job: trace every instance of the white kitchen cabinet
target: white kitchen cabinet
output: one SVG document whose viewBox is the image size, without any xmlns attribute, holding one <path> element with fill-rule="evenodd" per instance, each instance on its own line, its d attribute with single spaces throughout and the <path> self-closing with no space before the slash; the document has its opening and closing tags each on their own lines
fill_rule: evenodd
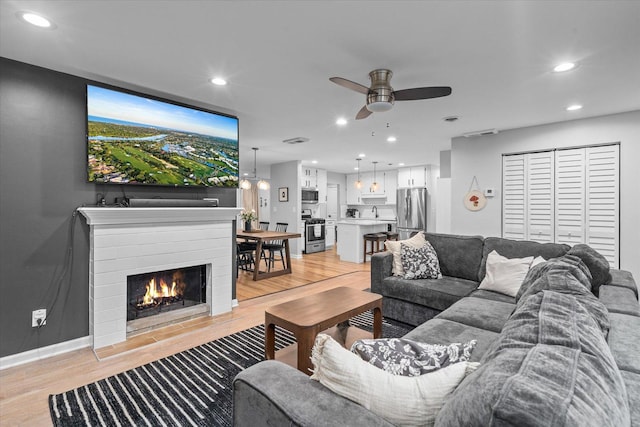
<svg viewBox="0 0 640 427">
<path fill-rule="evenodd" d="M 328 247 L 332 247 L 335 245 L 336 237 L 336 221 L 334 220 L 326 220 L 325 227 L 325 245 L 328 249 Z"/>
<path fill-rule="evenodd" d="M 397 176 L 396 171 L 387 171 L 376 173 L 376 179 L 378 186 L 377 191 L 372 191 L 371 186 L 373 182 L 373 172 L 367 172 L 360 174 L 360 178 L 362 185 L 359 190 L 355 185 L 358 175 L 354 174 L 347 175 L 347 204 L 352 205 L 365 204 L 374 201 L 380 204 L 396 204 Z"/>
<path fill-rule="evenodd" d="M 300 179 L 302 188 L 309 188 L 318 190 L 318 198 L 319 203 L 325 203 L 327 195 L 327 171 L 323 169 L 311 168 L 303 166 L 301 170 L 301 179 Z"/>
<path fill-rule="evenodd" d="M 318 189 L 319 203 L 327 203 L 327 171 L 323 169 L 316 169 L 317 175 L 317 180 L 316 184 Z"/>
<path fill-rule="evenodd" d="M 377 182 L 377 187 L 374 191 L 372 188 L 372 184 L 374 183 L 374 176 L 373 172 L 366 172 L 361 174 L 362 186 L 361 192 L 363 196 L 372 195 L 376 196 L 379 195 L 385 195 L 385 190 L 384 173 L 376 173 L 375 178 L 375 182 Z"/>
<path fill-rule="evenodd" d="M 315 188 L 317 185 L 317 169 L 305 167 L 303 166 L 301 170 L 301 184 L 302 188 Z"/>
<path fill-rule="evenodd" d="M 427 187 L 427 168 L 424 164 L 423 166 L 418 166 L 398 169 L 398 174 L 397 178 L 398 188 L 417 187 Z"/>
<path fill-rule="evenodd" d="M 348 174 L 347 177 L 346 189 L 347 197 L 347 205 L 354 205 L 361 204 L 361 189 L 356 188 L 356 182 L 358 178 L 358 174 Z"/>
<path fill-rule="evenodd" d="M 396 199 L 397 191 L 397 171 L 385 171 L 384 174 L 384 186 L 386 197 L 386 205 L 395 205 L 397 201 Z"/>
</svg>

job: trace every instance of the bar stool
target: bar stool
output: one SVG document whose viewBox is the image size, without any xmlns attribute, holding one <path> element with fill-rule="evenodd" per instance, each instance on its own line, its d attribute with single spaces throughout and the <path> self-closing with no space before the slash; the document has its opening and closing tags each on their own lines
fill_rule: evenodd
<svg viewBox="0 0 640 427">
<path fill-rule="evenodd" d="M 366 259 L 367 255 L 372 255 L 376 253 L 384 251 L 384 245 L 382 250 L 380 247 L 380 243 L 386 241 L 387 237 L 386 233 L 369 233 L 363 235 L 364 253 L 363 258 L 363 262 L 366 263 Z M 371 242 L 371 247 L 370 251 L 366 250 L 368 245 L 367 242 Z"/>
<path fill-rule="evenodd" d="M 397 241 L 399 238 L 399 234 L 396 232 L 385 232 L 385 233 L 387 237 L 386 239 L 388 240 Z"/>
</svg>

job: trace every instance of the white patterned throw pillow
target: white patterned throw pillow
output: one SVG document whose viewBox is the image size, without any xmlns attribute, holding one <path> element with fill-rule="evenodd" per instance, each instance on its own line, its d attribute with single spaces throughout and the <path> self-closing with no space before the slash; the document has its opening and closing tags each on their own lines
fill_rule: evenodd
<svg viewBox="0 0 640 427">
<path fill-rule="evenodd" d="M 329 336 L 324 334 L 318 334 L 312 352 L 313 374 L 310 378 L 319 382 L 332 391 L 359 404 L 395 425 L 408 426 L 433 426 L 436 416 L 444 404 L 445 399 L 465 377 L 476 369 L 479 364 L 470 362 L 460 362 L 424 375 L 413 377 L 393 375 L 364 361 L 357 355 L 344 348 Z"/>
<path fill-rule="evenodd" d="M 398 241 L 393 241 L 389 240 L 385 241 L 385 249 L 393 254 L 392 274 L 398 276 L 404 276 L 404 271 L 401 259 L 401 245 L 404 244 L 416 248 L 422 247 L 426 242 L 423 230 L 418 232 L 418 233 L 409 239 Z"/>
<path fill-rule="evenodd" d="M 395 375 L 412 376 L 419 376 L 448 366 L 454 363 L 468 361 L 476 344 L 476 339 L 465 343 L 453 343 L 448 345 L 424 343 L 401 338 L 384 338 L 382 339 L 363 339 L 355 341 L 351 347 L 352 352 L 359 355 L 363 360 L 385 371 Z"/>
<path fill-rule="evenodd" d="M 428 241 L 425 241 L 423 247 L 415 248 L 405 244 L 401 244 L 401 261 L 404 272 L 403 279 L 440 279 L 442 277 L 436 252 Z"/>
</svg>

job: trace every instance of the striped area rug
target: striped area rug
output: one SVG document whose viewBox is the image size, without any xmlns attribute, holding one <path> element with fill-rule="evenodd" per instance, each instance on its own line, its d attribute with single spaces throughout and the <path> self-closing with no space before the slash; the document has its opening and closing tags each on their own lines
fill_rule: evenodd
<svg viewBox="0 0 640 427">
<path fill-rule="evenodd" d="M 104 379 L 63 393 L 49 396 L 50 413 L 55 426 L 232 426 L 232 381 L 240 371 L 264 359 L 264 325 L 254 327 Z M 383 325 L 383 337 L 400 337 L 410 330 L 405 327 L 385 321 Z M 276 327 L 276 351 L 295 342 L 291 333 Z M 372 313 L 365 313 L 351 319 L 350 324 L 372 331 Z"/>
</svg>

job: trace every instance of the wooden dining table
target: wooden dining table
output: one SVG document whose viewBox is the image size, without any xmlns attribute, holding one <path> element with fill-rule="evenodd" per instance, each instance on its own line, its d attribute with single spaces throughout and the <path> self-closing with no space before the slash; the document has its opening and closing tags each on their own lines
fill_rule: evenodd
<svg viewBox="0 0 640 427">
<path fill-rule="evenodd" d="M 241 230 L 237 230 L 236 237 L 254 241 L 257 243 L 255 257 L 253 276 L 254 281 L 260 280 L 268 278 L 292 273 L 289 239 L 302 237 L 300 233 L 284 232 L 261 230 L 254 230 L 249 232 Z M 262 247 L 265 242 L 273 241 L 274 240 L 282 240 L 285 251 L 285 268 L 280 270 L 266 271 L 260 271 L 260 255 L 262 251 Z"/>
</svg>

